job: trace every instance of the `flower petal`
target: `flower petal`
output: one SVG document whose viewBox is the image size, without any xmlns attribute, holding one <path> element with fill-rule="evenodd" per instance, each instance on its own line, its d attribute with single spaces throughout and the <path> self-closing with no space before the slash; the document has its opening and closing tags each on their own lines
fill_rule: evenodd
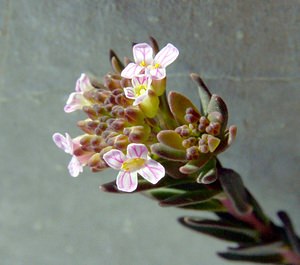
<svg viewBox="0 0 300 265">
<path fill-rule="evenodd" d="M 72 156 L 72 158 L 68 166 L 68 169 L 71 176 L 76 177 L 80 174 L 79 173 L 83 172 L 83 168 L 76 156 Z"/>
<path fill-rule="evenodd" d="M 153 184 L 156 184 L 159 180 L 165 176 L 165 169 L 161 164 L 154 160 L 150 159 L 146 162 L 145 167 L 141 168 L 143 169 L 138 170 L 138 172 L 142 177 L 148 181 Z"/>
<path fill-rule="evenodd" d="M 124 91 L 126 97 L 131 99 L 135 99 L 135 97 L 134 88 L 132 87 L 126 87 L 125 86 Z"/>
<path fill-rule="evenodd" d="M 86 74 L 82 73 L 79 79 L 77 80 L 75 90 L 77 92 L 84 92 L 91 89 L 92 87 L 92 86 L 90 82 L 89 78 Z"/>
<path fill-rule="evenodd" d="M 121 76 L 125 78 L 131 79 L 135 76 L 136 76 L 142 71 L 143 67 L 137 64 L 133 63 L 129 63 L 123 70 L 121 73 Z"/>
<path fill-rule="evenodd" d="M 166 72 L 165 68 L 155 68 L 150 70 L 150 75 L 151 75 L 153 79 L 157 80 L 161 80 L 161 79 L 165 78 L 166 74 Z"/>
<path fill-rule="evenodd" d="M 72 140 L 69 134 L 66 133 L 66 137 L 59 133 L 54 133 L 52 137 L 52 138 L 54 142 L 57 146 L 59 148 L 66 152 L 66 153 L 73 154 L 73 145 Z"/>
<path fill-rule="evenodd" d="M 138 76 L 137 76 L 132 79 L 132 83 L 133 87 L 136 87 L 142 85 L 146 85 L 147 87 L 151 84 L 151 80 L 152 81 L 150 76 L 148 75 L 143 75 L 145 74 Z"/>
<path fill-rule="evenodd" d="M 116 182 L 118 189 L 125 192 L 130 192 L 134 191 L 137 187 L 138 183 L 137 173 L 135 172 L 124 171 L 120 171 L 117 177 Z"/>
<path fill-rule="evenodd" d="M 176 47 L 169 43 L 162 49 L 158 52 L 154 59 L 154 64 L 158 63 L 160 65 L 165 68 L 166 67 L 172 63 L 178 57 L 179 53 L 178 49 Z"/>
<path fill-rule="evenodd" d="M 82 109 L 83 105 L 83 103 L 85 100 L 82 94 L 83 93 L 78 92 L 74 92 L 70 94 L 65 106 L 64 109 L 65 112 L 68 113 L 81 109 Z"/>
<path fill-rule="evenodd" d="M 144 63 L 142 64 L 148 65 L 152 63 L 153 59 L 153 50 L 151 46 L 149 44 L 145 43 L 140 43 L 133 46 L 133 53 L 134 59 L 137 64 Z"/>
<path fill-rule="evenodd" d="M 130 158 L 140 158 L 147 159 L 148 151 L 147 147 L 143 144 L 140 144 L 132 143 L 127 146 L 127 157 Z"/>
<path fill-rule="evenodd" d="M 133 101 L 133 106 L 137 106 L 138 105 L 142 102 L 143 102 L 143 101 L 148 95 L 148 93 L 146 93 L 142 95 L 137 97 L 137 99 L 136 97 L 134 103 Z"/>
<path fill-rule="evenodd" d="M 106 163 L 112 168 L 118 170 L 120 170 L 124 161 L 126 160 L 126 156 L 119 150 L 115 149 L 112 149 L 103 155 L 103 158 Z"/>
</svg>

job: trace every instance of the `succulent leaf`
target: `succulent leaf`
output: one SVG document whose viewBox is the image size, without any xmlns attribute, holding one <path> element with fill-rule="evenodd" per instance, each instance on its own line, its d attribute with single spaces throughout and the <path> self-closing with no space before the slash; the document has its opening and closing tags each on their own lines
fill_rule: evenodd
<svg viewBox="0 0 300 265">
<path fill-rule="evenodd" d="M 226 128 L 228 120 L 228 112 L 227 107 L 225 103 L 222 98 L 217 95 L 213 94 L 209 102 L 207 109 L 208 114 L 216 112 L 219 112 L 222 116 L 223 120 L 221 126 L 222 124 L 222 128 L 221 131 L 223 132 Z"/>
<path fill-rule="evenodd" d="M 173 148 L 181 150 L 185 150 L 185 149 L 182 144 L 183 139 L 181 137 L 179 134 L 172 130 L 163 130 L 157 134 L 157 138 L 159 142 Z"/>
<path fill-rule="evenodd" d="M 200 190 L 191 192 L 187 191 L 181 194 L 170 197 L 160 202 L 161 207 L 162 206 L 168 206 L 166 207 L 173 206 L 177 207 L 180 206 L 185 206 L 195 204 L 209 200 L 221 192 L 217 190 L 200 189 Z"/>
<path fill-rule="evenodd" d="M 205 84 L 203 80 L 202 80 L 200 76 L 194 73 L 193 73 L 190 75 L 194 82 L 195 81 L 197 83 L 198 87 L 198 92 L 200 97 L 201 105 L 201 109 L 203 114 L 205 115 L 207 114 L 207 110 L 208 104 L 210 100 L 211 96 L 211 94 L 208 88 Z"/>
<path fill-rule="evenodd" d="M 258 238 L 258 232 L 252 229 L 242 227 L 238 227 L 226 222 L 219 220 L 210 220 L 198 218 L 190 217 L 182 217 L 179 221 L 185 226 L 198 232 L 204 233 L 214 237 L 228 241 L 236 242 L 241 243 L 249 243 L 256 242 Z"/>
<path fill-rule="evenodd" d="M 252 209 L 252 207 L 249 202 L 247 194 L 241 178 L 239 174 L 238 174 L 234 171 L 230 169 L 221 168 L 218 172 L 220 182 L 227 196 L 228 196 L 236 211 L 241 214 L 249 213 Z"/>
<path fill-rule="evenodd" d="M 185 117 L 187 108 L 191 108 L 193 109 L 200 115 L 199 111 L 197 109 L 191 101 L 187 98 L 181 94 L 173 91 L 169 93 L 168 98 L 170 109 L 176 121 L 181 124 L 186 124 Z"/>
<path fill-rule="evenodd" d="M 158 143 L 151 145 L 151 152 L 161 157 L 162 158 L 168 159 L 172 161 L 186 161 L 186 154 L 185 150 L 176 149 L 162 143 Z"/>
</svg>

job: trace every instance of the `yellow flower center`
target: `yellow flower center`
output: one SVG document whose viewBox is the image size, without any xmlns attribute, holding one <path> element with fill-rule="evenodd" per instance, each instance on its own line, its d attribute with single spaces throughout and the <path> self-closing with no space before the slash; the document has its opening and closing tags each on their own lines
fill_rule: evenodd
<svg viewBox="0 0 300 265">
<path fill-rule="evenodd" d="M 146 67 L 146 64 L 144 60 L 140 63 L 140 66 L 145 67 Z"/>
<path fill-rule="evenodd" d="M 135 94 L 136 96 L 140 96 L 144 94 L 146 92 L 147 88 L 145 85 L 140 85 L 136 87 L 135 88 Z"/>
<path fill-rule="evenodd" d="M 160 64 L 156 63 L 155 64 L 153 67 L 155 69 L 159 68 L 160 66 Z"/>
<path fill-rule="evenodd" d="M 123 163 L 121 168 L 122 170 L 131 172 L 136 171 L 143 167 L 144 167 L 145 162 L 146 160 L 142 158 L 133 158 L 129 159 Z"/>
</svg>

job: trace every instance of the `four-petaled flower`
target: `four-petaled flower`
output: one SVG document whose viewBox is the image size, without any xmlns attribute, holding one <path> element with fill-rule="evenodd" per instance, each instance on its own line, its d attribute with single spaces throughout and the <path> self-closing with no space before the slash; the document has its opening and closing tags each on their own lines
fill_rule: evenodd
<svg viewBox="0 0 300 265">
<path fill-rule="evenodd" d="M 92 155 L 94 153 L 88 152 L 82 152 L 82 154 L 77 156 L 74 155 L 74 151 L 80 146 L 79 141 L 80 143 L 80 137 L 79 137 L 72 139 L 68 133 L 64 134 L 67 136 L 63 136 L 62 134 L 58 133 L 54 133 L 52 138 L 53 138 L 54 143 L 61 149 L 67 153 L 72 155 L 72 158 L 68 166 L 68 169 L 71 176 L 76 177 L 80 174 L 79 173 L 83 172 L 83 166 L 86 165 L 89 159 Z"/>
<path fill-rule="evenodd" d="M 103 158 L 108 165 L 112 168 L 120 171 L 117 177 L 116 183 L 119 190 L 127 192 L 132 192 L 137 188 L 138 182 L 138 178 L 137 174 L 141 175 L 145 179 L 155 185 L 160 179 L 164 177 L 165 173 L 164 167 L 159 163 L 148 156 L 148 151 L 147 147 L 143 144 L 138 144 L 132 143 L 127 146 L 127 154 L 125 155 L 119 150 L 113 149 L 103 155 Z"/>
<path fill-rule="evenodd" d="M 79 79 L 78 79 L 76 83 L 75 92 L 74 92 L 70 94 L 68 99 L 64 108 L 64 111 L 68 113 L 81 109 L 82 109 L 83 106 L 91 104 L 90 103 L 90 102 L 86 100 L 83 94 L 87 91 L 88 91 L 94 88 L 92 86 L 88 77 L 86 74 L 82 73 Z"/>
<path fill-rule="evenodd" d="M 160 80 L 166 77 L 166 72 L 165 68 L 169 65 L 176 59 L 179 54 L 179 52 L 177 48 L 171 44 L 167 44 L 164 48 L 159 51 L 153 59 L 153 49 L 149 44 L 145 43 L 140 43 L 133 46 L 133 54 L 135 63 L 129 63 L 121 73 L 121 76 L 125 78 L 131 79 L 142 74 L 146 74 L 144 75 L 150 76 L 155 80 Z"/>
<path fill-rule="evenodd" d="M 148 96 L 148 92 L 151 86 L 151 82 L 152 82 L 151 78 L 146 78 L 148 77 L 144 75 L 139 77 L 134 77 L 131 82 L 132 82 L 132 87 L 125 87 L 124 90 L 125 95 L 127 98 L 134 99 L 133 106 L 135 106 L 139 104 Z"/>
</svg>

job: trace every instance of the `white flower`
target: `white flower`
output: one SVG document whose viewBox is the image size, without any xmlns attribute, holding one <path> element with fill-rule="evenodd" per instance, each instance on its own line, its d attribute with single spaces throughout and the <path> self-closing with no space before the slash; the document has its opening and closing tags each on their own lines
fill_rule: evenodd
<svg viewBox="0 0 300 265">
<path fill-rule="evenodd" d="M 119 150 L 115 149 L 111 150 L 103 155 L 103 158 L 108 165 L 112 168 L 120 171 L 117 177 L 116 183 L 119 190 L 127 192 L 132 192 L 137 188 L 138 182 L 138 178 L 137 174 L 141 175 L 145 179 L 155 185 L 160 179 L 164 177 L 165 173 L 164 167 L 159 163 L 148 156 L 148 151 L 147 147 L 143 144 L 137 144 L 133 143 L 128 145 L 127 150 L 127 154 L 125 155 Z"/>
<path fill-rule="evenodd" d="M 133 54 L 135 63 L 129 63 L 122 72 L 121 76 L 125 78 L 131 79 L 142 74 L 150 75 L 153 78 L 151 79 L 160 80 L 166 77 L 166 72 L 165 68 L 169 65 L 178 57 L 179 53 L 178 49 L 170 43 L 168 44 L 156 54 L 156 55 L 153 59 L 153 49 L 149 44 L 145 43 L 140 43 L 133 46 Z"/>
</svg>

